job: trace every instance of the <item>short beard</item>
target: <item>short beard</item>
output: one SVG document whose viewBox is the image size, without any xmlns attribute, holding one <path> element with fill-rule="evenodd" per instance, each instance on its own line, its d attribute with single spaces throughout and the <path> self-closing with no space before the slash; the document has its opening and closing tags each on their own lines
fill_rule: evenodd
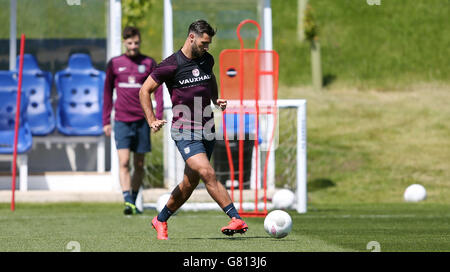
<svg viewBox="0 0 450 272">
<path fill-rule="evenodd" d="M 128 56 L 132 58 L 134 58 L 138 56 L 139 55 L 139 51 L 128 50 L 127 53 Z M 136 54 L 131 54 L 134 53 Z"/>
<path fill-rule="evenodd" d="M 194 43 L 191 48 L 191 52 L 193 57 L 196 58 L 198 58 L 202 56 L 203 54 L 199 48 L 197 47 L 195 43 Z"/>
</svg>

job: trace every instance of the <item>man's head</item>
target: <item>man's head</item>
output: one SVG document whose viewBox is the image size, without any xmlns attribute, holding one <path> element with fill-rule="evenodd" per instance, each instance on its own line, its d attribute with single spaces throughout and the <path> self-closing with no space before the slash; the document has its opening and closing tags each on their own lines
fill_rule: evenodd
<svg viewBox="0 0 450 272">
<path fill-rule="evenodd" d="M 189 26 L 188 35 L 187 39 L 190 45 L 192 56 L 193 58 L 197 58 L 202 56 L 209 49 L 209 45 L 212 41 L 212 38 L 215 34 L 215 30 L 204 20 L 198 20 L 194 22 Z"/>
<path fill-rule="evenodd" d="M 126 50 L 125 54 L 130 57 L 135 57 L 139 55 L 140 53 L 139 49 L 140 45 L 141 38 L 140 36 L 140 32 L 138 28 L 130 26 L 128 26 L 124 28 L 123 33 L 123 39 Z"/>
</svg>

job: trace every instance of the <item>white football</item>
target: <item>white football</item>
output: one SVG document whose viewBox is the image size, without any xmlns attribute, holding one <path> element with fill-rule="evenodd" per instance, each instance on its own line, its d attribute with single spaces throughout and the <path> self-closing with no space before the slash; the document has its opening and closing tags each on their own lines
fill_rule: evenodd
<svg viewBox="0 0 450 272">
<path fill-rule="evenodd" d="M 275 210 L 271 212 L 265 217 L 264 224 L 264 228 L 267 233 L 271 236 L 275 238 L 281 238 L 285 237 L 289 234 L 292 229 L 292 220 L 290 216 L 287 212 L 280 210 Z"/>
<path fill-rule="evenodd" d="M 167 203 L 171 195 L 171 193 L 165 193 L 159 197 L 156 204 L 156 208 L 159 214 L 161 212 L 164 207 Z M 172 215 L 176 215 L 178 213 L 178 209 L 177 211 Z"/>
<path fill-rule="evenodd" d="M 283 210 L 292 208 L 293 205 L 295 201 L 295 194 L 291 191 L 288 189 L 281 189 L 274 194 L 272 198 L 272 202 L 274 210 L 275 209 L 281 209 Z"/>
<path fill-rule="evenodd" d="M 418 184 L 414 184 L 407 187 L 404 193 L 404 200 L 408 202 L 418 202 L 426 199 L 427 195 L 426 190 L 423 185 Z"/>
</svg>

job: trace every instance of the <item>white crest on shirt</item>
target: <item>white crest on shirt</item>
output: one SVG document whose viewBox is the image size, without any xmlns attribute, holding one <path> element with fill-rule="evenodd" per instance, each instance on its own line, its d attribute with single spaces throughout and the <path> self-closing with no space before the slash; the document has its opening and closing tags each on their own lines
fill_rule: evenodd
<svg viewBox="0 0 450 272">
<path fill-rule="evenodd" d="M 146 68 L 145 65 L 139 65 L 138 68 L 138 72 L 141 73 L 145 73 Z"/>
<path fill-rule="evenodd" d="M 192 70 L 192 74 L 196 77 L 198 77 L 200 74 L 199 70 L 197 68 Z"/>
</svg>

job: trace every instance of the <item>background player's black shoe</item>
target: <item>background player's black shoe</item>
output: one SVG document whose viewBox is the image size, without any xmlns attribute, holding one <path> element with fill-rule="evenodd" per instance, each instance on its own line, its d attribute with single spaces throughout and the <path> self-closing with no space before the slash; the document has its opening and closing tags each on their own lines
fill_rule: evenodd
<svg viewBox="0 0 450 272">
<path fill-rule="evenodd" d="M 129 202 L 125 202 L 125 205 L 124 214 L 127 215 L 142 214 L 142 212 L 133 204 Z"/>
</svg>

